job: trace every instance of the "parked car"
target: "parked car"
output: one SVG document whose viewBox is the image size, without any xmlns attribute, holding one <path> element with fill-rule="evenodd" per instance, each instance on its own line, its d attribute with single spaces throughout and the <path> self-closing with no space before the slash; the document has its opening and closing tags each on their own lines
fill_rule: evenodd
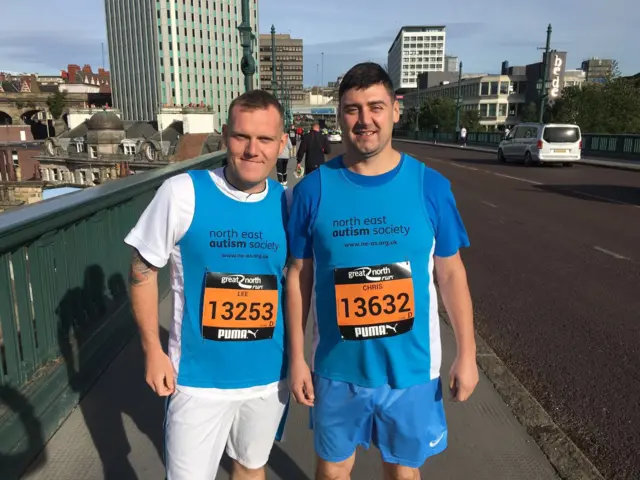
<svg viewBox="0 0 640 480">
<path fill-rule="evenodd" d="M 549 163 L 561 164 L 565 166 L 571 166 L 581 159 L 582 140 L 580 127 L 572 124 L 553 124 L 523 123 L 515 126 L 500 144 L 498 150 L 498 160 L 502 162 L 513 160 L 521 161 L 526 165 Z"/>
<path fill-rule="evenodd" d="M 328 134 L 327 138 L 330 143 L 341 143 L 342 141 L 342 137 L 341 132 L 337 131 L 332 131 Z"/>
</svg>

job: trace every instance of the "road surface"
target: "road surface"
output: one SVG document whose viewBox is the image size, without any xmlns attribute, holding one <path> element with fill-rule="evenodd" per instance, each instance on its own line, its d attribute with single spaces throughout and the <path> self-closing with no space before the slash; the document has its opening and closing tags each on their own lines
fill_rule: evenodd
<svg viewBox="0 0 640 480">
<path fill-rule="evenodd" d="M 527 168 L 520 164 L 498 164 L 493 154 L 456 149 L 395 142 L 396 149 L 410 153 L 446 176 L 450 181 L 471 240 L 471 248 L 463 253 L 469 276 L 478 331 L 552 417 L 608 479 L 640 478 L 640 287 L 640 172 L 617 170 L 588 166 Z"/>
</svg>

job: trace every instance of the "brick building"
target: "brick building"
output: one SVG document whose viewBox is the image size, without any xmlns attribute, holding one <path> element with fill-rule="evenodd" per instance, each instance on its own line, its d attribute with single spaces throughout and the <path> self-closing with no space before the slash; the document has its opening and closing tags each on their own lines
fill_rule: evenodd
<svg viewBox="0 0 640 480">
<path fill-rule="evenodd" d="M 42 150 L 43 142 L 34 140 L 31 129 L 28 125 L 6 126 L 0 126 L 0 182 L 9 182 L 36 180 L 40 179 L 39 161 L 36 158 Z"/>
<path fill-rule="evenodd" d="M 73 64 L 69 64 L 67 70 L 62 70 L 61 75 L 66 84 L 77 84 L 98 86 L 100 89 L 100 93 L 111 93 L 111 83 L 110 72 L 102 68 L 99 68 L 97 73 L 94 73 L 91 66 L 86 64 L 82 67 Z"/>
</svg>

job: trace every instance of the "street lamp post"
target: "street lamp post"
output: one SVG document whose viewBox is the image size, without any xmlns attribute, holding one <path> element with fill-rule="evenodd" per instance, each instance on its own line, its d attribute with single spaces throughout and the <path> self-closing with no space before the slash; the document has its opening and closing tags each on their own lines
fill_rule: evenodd
<svg viewBox="0 0 640 480">
<path fill-rule="evenodd" d="M 255 61 L 253 57 L 253 43 L 255 36 L 252 32 L 250 17 L 249 0 L 242 0 L 242 7 L 241 11 L 242 15 L 242 23 L 237 27 L 240 33 L 241 40 L 241 44 L 243 48 L 243 56 L 241 62 L 241 70 L 245 77 L 245 91 L 249 91 L 253 90 L 253 75 L 255 74 L 256 68 Z"/>
<path fill-rule="evenodd" d="M 274 25 L 272 25 L 271 30 L 271 52 L 272 68 L 272 72 L 271 87 L 273 95 L 277 98 L 278 97 L 277 88 L 277 83 L 276 74 L 277 76 L 276 67 L 276 40 L 275 38 L 276 30 Z"/>
<path fill-rule="evenodd" d="M 459 135 L 460 129 L 461 131 L 460 124 L 460 120 L 461 98 L 461 92 L 462 70 L 463 64 L 461 61 L 459 64 L 459 74 L 457 91 L 456 110 L 456 131 Z"/>
<path fill-rule="evenodd" d="M 543 71 L 542 79 L 538 83 L 540 96 L 539 119 L 539 123 L 543 123 L 544 112 L 545 108 L 545 104 L 548 97 L 547 80 L 549 68 L 550 40 L 551 40 L 552 27 L 550 23 L 548 26 L 547 33 Z"/>
</svg>

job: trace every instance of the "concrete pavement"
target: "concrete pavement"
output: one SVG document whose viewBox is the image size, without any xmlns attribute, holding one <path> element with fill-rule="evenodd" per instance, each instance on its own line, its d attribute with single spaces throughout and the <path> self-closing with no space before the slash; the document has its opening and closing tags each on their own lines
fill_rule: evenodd
<svg viewBox="0 0 640 480">
<path fill-rule="evenodd" d="M 115 360 L 54 436 L 25 478 L 42 480 L 75 479 L 163 479 L 162 441 L 163 400 L 154 396 L 144 382 L 142 352 L 135 337 Z M 428 460 L 423 469 L 424 478 L 460 480 L 473 479 L 484 480 L 543 480 L 559 478 L 550 463 L 485 375 L 481 373 L 480 384 L 470 400 L 462 405 L 445 400 L 449 427 L 449 447 L 443 454 Z M 308 410 L 293 404 L 287 426 L 285 441 L 275 445 L 269 463 L 268 479 L 301 480 L 313 479 L 314 459 L 312 436 L 308 428 Z M 381 479 L 378 456 L 373 448 L 359 455 L 353 475 L 353 479 Z M 442 371 L 445 377 L 455 353 L 455 342 L 451 328 L 444 320 L 441 324 L 444 358 Z M 165 338 L 171 311 L 171 300 L 165 297 L 160 306 L 162 333 Z M 217 479 L 228 479 L 229 462 L 225 461 Z M 479 350 L 479 355 L 489 355 L 485 350 Z M 291 174 L 289 184 L 296 183 Z M 290 171 L 295 162 L 290 161 Z"/>
<path fill-rule="evenodd" d="M 143 359 L 138 339 L 134 338 L 110 366 L 90 392 L 53 437 L 31 471 L 22 478 L 33 480 L 115 479 L 123 480 L 164 478 L 162 451 L 163 400 L 154 396 L 144 382 L 142 366 Z M 449 425 L 449 447 L 444 453 L 428 460 L 422 470 L 425 478 L 460 480 L 550 480 L 559 478 L 544 455 L 494 389 L 487 377 L 481 374 L 480 384 L 470 400 L 462 404 L 455 404 L 446 399 L 446 409 Z M 268 479 L 301 480 L 314 478 L 314 456 L 312 435 L 308 428 L 308 409 L 292 404 L 284 441 L 275 445 L 270 458 Z M 378 454 L 373 448 L 359 455 L 352 478 L 359 480 L 382 478 Z M 442 321 L 443 359 L 443 373 L 447 373 L 455 353 L 455 341 L 451 328 Z M 171 300 L 168 296 L 162 301 L 160 309 L 165 336 L 171 311 Z M 229 463 L 226 459 L 216 479 L 221 480 L 229 479 Z"/>
</svg>

